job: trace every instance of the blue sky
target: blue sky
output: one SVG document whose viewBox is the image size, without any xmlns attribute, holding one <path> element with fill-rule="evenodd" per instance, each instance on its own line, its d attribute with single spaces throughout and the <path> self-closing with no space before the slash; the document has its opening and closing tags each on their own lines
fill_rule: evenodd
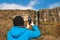
<svg viewBox="0 0 60 40">
<path fill-rule="evenodd" d="M 51 8 L 60 7 L 60 0 L 0 0 L 0 9 L 23 9 L 21 10 L 30 9 L 39 10 L 47 8 Z"/>
</svg>

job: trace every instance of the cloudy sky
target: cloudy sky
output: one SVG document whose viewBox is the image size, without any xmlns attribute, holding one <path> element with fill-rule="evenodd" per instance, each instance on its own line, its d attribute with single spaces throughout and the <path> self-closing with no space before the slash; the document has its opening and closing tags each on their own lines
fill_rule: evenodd
<svg viewBox="0 0 60 40">
<path fill-rule="evenodd" d="M 2 10 L 7 9 L 13 9 L 11 10 L 19 9 L 23 10 L 30 9 L 39 10 L 47 8 L 51 8 L 60 7 L 60 0 L 0 0 L 0 9 L 4 9 Z"/>
</svg>

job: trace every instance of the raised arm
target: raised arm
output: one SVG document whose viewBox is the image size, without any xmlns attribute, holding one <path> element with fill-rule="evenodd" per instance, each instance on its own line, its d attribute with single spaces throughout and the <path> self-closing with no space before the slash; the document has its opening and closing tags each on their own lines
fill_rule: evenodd
<svg viewBox="0 0 60 40">
<path fill-rule="evenodd" d="M 37 28 L 39 27 L 35 25 L 33 27 L 32 25 L 32 30 L 30 30 L 30 37 L 32 38 L 36 38 L 40 36 L 41 35 L 41 31 Z"/>
<path fill-rule="evenodd" d="M 36 24 L 35 26 L 32 20 L 31 27 L 32 25 L 32 30 L 29 30 L 29 36 L 32 38 L 36 38 L 40 36 L 41 34 L 41 32 Z"/>
</svg>

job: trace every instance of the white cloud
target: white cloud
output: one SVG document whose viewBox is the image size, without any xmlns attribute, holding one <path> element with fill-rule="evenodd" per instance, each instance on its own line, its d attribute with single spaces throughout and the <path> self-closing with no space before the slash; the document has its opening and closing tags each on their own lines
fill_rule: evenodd
<svg viewBox="0 0 60 40">
<path fill-rule="evenodd" d="M 9 9 L 13 10 L 18 9 L 24 10 L 29 9 L 33 9 L 32 5 L 31 7 L 27 6 L 24 6 L 16 4 L 12 3 L 14 4 L 2 3 L 4 4 L 0 4 L 0 9 L 5 10 L 5 9 Z"/>
<path fill-rule="evenodd" d="M 37 3 L 39 2 L 37 0 L 33 0 L 27 5 L 29 6 L 33 6 Z"/>
<path fill-rule="evenodd" d="M 55 8 L 56 7 L 60 7 L 60 2 L 59 2 L 49 5 L 49 9 Z"/>
<path fill-rule="evenodd" d="M 0 9 L 5 10 L 9 9 L 13 10 L 18 9 L 24 10 L 29 9 L 34 9 L 35 10 L 33 6 L 37 3 L 37 0 L 31 0 L 29 4 L 26 6 L 19 5 L 14 3 L 11 4 L 5 3 L 0 4 Z"/>
</svg>

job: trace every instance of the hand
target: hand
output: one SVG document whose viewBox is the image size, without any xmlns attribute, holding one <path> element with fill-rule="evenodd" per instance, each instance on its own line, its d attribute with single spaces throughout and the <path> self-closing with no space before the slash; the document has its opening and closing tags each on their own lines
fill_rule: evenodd
<svg viewBox="0 0 60 40">
<path fill-rule="evenodd" d="M 27 21 L 27 28 L 31 27 L 32 26 L 34 26 L 34 24 L 32 20 L 30 26 L 29 23 Z"/>
<path fill-rule="evenodd" d="M 32 20 L 30 25 L 33 26 L 34 26 L 34 24 Z"/>
<path fill-rule="evenodd" d="M 28 22 L 27 23 L 27 28 L 31 27 L 30 26 Z"/>
</svg>

